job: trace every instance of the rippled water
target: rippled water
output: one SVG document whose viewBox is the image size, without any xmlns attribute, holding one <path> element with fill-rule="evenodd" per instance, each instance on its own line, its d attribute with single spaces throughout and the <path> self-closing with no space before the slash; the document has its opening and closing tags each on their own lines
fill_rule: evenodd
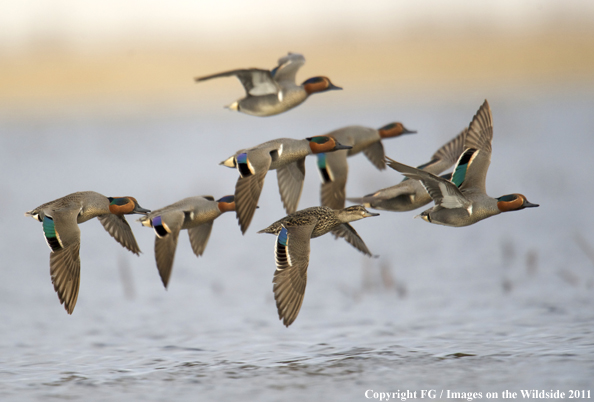
<svg viewBox="0 0 594 402">
<path fill-rule="evenodd" d="M 185 233 L 181 234 L 169 290 L 163 290 L 152 255 L 153 232 L 130 220 L 144 255 L 132 256 L 112 240 L 95 219 L 82 225 L 82 284 L 74 315 L 68 317 L 53 291 L 48 272 L 48 253 L 38 222 L 23 217 L 24 211 L 74 191 L 94 190 L 109 196 L 133 194 L 145 208 L 158 208 L 190 195 L 211 194 L 216 198 L 233 192 L 237 172 L 216 165 L 238 149 L 278 137 L 301 138 L 353 123 L 378 127 L 397 119 L 420 134 L 384 141 L 387 155 L 405 163 L 420 164 L 470 121 L 483 99 L 470 96 L 459 101 L 403 102 L 386 98 L 365 107 L 348 101 L 317 113 L 314 100 L 286 114 L 267 119 L 258 119 L 200 105 L 191 114 L 182 110 L 132 117 L 99 117 L 90 112 L 75 113 L 69 118 L 0 119 L 0 165 L 4 171 L 0 199 L 2 228 L 0 286 L 0 400 L 232 400 L 368 400 L 365 393 L 428 390 L 466 392 L 519 392 L 523 389 L 591 389 L 594 376 L 594 262 L 591 203 L 594 193 L 591 158 L 594 147 L 594 96 L 563 93 L 552 97 L 490 98 L 495 127 L 493 158 L 486 187 L 493 197 L 518 191 L 542 207 L 498 216 L 467 228 L 446 228 L 411 219 L 414 213 L 388 213 L 353 224 L 377 258 L 368 260 L 343 241 L 327 236 L 313 240 L 305 302 L 297 320 L 288 330 L 278 321 L 271 289 L 274 269 L 273 236 L 255 233 L 283 215 L 275 174 L 268 175 L 257 213 L 247 234 L 242 237 L 232 213 L 218 218 L 203 258 L 195 259 Z M 379 172 L 361 155 L 351 158 L 348 195 L 363 195 L 401 180 L 395 171 Z M 319 186 L 314 159 L 310 158 L 301 208 L 318 204 Z"/>
</svg>

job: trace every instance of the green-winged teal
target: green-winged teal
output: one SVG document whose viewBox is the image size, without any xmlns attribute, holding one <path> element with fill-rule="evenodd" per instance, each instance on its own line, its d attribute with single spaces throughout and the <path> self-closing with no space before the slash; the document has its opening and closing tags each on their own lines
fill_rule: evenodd
<svg viewBox="0 0 594 402">
<path fill-rule="evenodd" d="M 228 106 L 229 109 L 256 116 L 269 116 L 278 114 L 294 108 L 306 100 L 309 95 L 320 92 L 343 89 L 334 85 L 327 77 L 321 76 L 309 78 L 300 85 L 296 84 L 295 80 L 298 69 L 305 63 L 305 58 L 300 54 L 290 53 L 278 60 L 278 66 L 271 70 L 253 68 L 233 70 L 195 78 L 197 82 L 221 77 L 236 76 L 242 84 L 246 92 L 246 96 Z"/>
<path fill-rule="evenodd" d="M 401 212 L 414 210 L 429 203 L 432 199 L 419 180 L 411 180 L 406 177 L 401 182 L 394 186 L 382 189 L 360 198 L 347 198 L 351 202 L 364 205 L 365 207 L 374 209 Z M 465 128 L 460 134 L 444 145 L 434 153 L 429 162 L 419 166 L 417 168 L 437 175 L 455 164 L 464 149 L 464 142 L 467 130 Z M 448 180 L 450 179 L 451 173 L 440 176 Z"/>
<path fill-rule="evenodd" d="M 269 141 L 251 148 L 239 151 L 219 164 L 232 168 L 237 168 L 240 175 L 236 185 L 235 192 L 236 213 L 242 233 L 247 230 L 257 206 L 267 171 L 276 169 L 281 198 L 287 214 L 295 212 L 301 195 L 305 173 L 305 159 L 307 155 L 344 149 L 350 149 L 350 146 L 344 146 L 334 139 L 326 136 L 318 136 L 299 140 L 284 138 Z"/>
<path fill-rule="evenodd" d="M 163 284 L 167 288 L 173 265 L 180 230 L 187 229 L 192 249 L 196 256 L 201 256 L 205 250 L 213 225 L 213 221 L 224 212 L 235 211 L 234 196 L 226 196 L 216 201 L 213 196 L 196 196 L 186 198 L 163 208 L 155 210 L 139 219 L 143 226 L 154 228 L 156 234 L 155 239 L 155 257 L 158 270 Z"/>
<path fill-rule="evenodd" d="M 335 210 L 328 207 L 313 207 L 298 211 L 283 218 L 257 233 L 270 233 L 276 235 L 275 252 L 276 269 L 273 280 L 273 289 L 279 317 L 287 327 L 293 323 L 299 312 L 303 301 L 306 284 L 310 250 L 310 239 L 332 232 L 339 237 L 344 237 L 346 241 L 365 254 L 372 255 L 361 238 L 349 222 L 380 214 L 368 212 L 363 206 L 357 205 L 339 210 Z"/>
<path fill-rule="evenodd" d="M 377 129 L 360 126 L 350 126 L 338 129 L 324 135 L 337 139 L 341 144 L 352 146 L 350 150 L 334 152 L 330 154 L 322 153 L 317 155 L 318 159 L 318 166 L 321 182 L 321 205 L 330 207 L 334 209 L 342 209 L 345 205 L 345 190 L 348 172 L 347 157 L 363 152 L 373 165 L 380 170 L 385 169 L 385 156 L 381 139 L 396 137 L 403 134 L 416 133 L 416 131 L 408 130 L 400 122 L 394 122 Z"/>
<path fill-rule="evenodd" d="M 140 251 L 131 229 L 124 217 L 125 214 L 146 214 L 150 211 L 139 206 L 135 198 L 131 197 L 107 197 L 92 191 L 74 193 L 44 204 L 30 211 L 26 212 L 24 216 L 29 216 L 41 222 L 45 238 L 51 250 L 50 257 L 50 275 L 55 289 L 68 314 L 72 314 L 76 304 L 79 290 L 80 278 L 80 231 L 78 224 L 97 217 L 108 233 L 125 248 L 138 255 Z"/>
<path fill-rule="evenodd" d="M 486 100 L 473 118 L 469 126 L 464 146 L 464 151 L 458 160 L 453 172 L 451 181 L 437 176 L 425 171 L 408 166 L 387 158 L 388 165 L 408 177 L 421 181 L 435 203 L 435 206 L 423 212 L 419 216 L 431 223 L 458 227 L 470 225 L 484 219 L 503 212 L 519 210 L 529 207 L 536 207 L 540 205 L 529 203 L 523 194 L 511 194 L 502 196 L 498 198 L 491 198 L 486 193 L 486 177 L 491 157 L 491 144 L 493 133 L 491 110 Z"/>
</svg>

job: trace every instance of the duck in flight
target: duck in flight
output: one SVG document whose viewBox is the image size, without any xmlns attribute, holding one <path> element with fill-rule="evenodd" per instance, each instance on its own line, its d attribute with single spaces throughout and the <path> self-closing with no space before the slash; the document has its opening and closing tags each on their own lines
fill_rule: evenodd
<svg viewBox="0 0 594 402">
<path fill-rule="evenodd" d="M 232 110 L 255 116 L 272 116 L 289 110 L 303 103 L 311 94 L 333 90 L 343 89 L 333 84 L 326 76 L 319 76 L 307 79 L 300 85 L 296 85 L 296 74 L 300 67 L 305 64 L 305 59 L 301 54 L 289 53 L 288 55 L 280 58 L 276 67 L 271 70 L 252 68 L 232 70 L 195 78 L 196 83 L 216 78 L 233 76 L 237 77 L 244 87 L 247 96 L 238 100 L 227 107 Z"/>
<path fill-rule="evenodd" d="M 491 110 L 486 99 L 469 125 L 464 144 L 464 151 L 458 160 L 453 172 L 451 180 L 440 177 L 426 171 L 402 164 L 386 157 L 389 166 L 412 179 L 419 180 L 424 186 L 435 203 L 434 207 L 424 211 L 418 216 L 430 223 L 458 227 L 471 225 L 479 221 L 501 213 L 539 206 L 528 201 L 524 195 L 516 193 L 493 198 L 486 194 L 486 177 L 491 158 L 491 146 L 493 131 Z"/>
</svg>

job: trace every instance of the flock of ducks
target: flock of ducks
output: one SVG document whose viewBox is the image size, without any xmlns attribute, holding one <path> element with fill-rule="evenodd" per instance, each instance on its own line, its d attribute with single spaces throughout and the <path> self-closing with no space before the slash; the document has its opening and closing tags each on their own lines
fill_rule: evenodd
<svg viewBox="0 0 594 402">
<path fill-rule="evenodd" d="M 490 161 L 493 130 L 490 106 L 485 100 L 467 128 L 436 151 L 428 162 L 415 168 L 385 157 L 382 140 L 416 132 L 407 129 L 400 123 L 391 123 L 378 129 L 356 126 L 345 127 L 326 134 L 300 140 L 281 138 L 238 151 L 220 164 L 237 170 L 239 174 L 234 193 L 216 200 L 211 196 L 190 197 L 152 212 L 141 207 L 134 197 L 108 197 L 92 191 L 77 192 L 47 203 L 25 213 L 42 223 L 44 236 L 50 249 L 50 274 L 55 291 L 68 314 L 72 314 L 77 301 L 80 281 L 80 233 L 79 224 L 96 217 L 114 239 L 137 256 L 140 250 L 125 215 L 141 213 L 140 223 L 155 230 L 155 256 L 157 268 L 164 286 L 168 287 L 180 230 L 187 229 L 193 252 L 198 256 L 203 255 L 212 229 L 213 221 L 224 212 L 235 211 L 242 234 L 247 231 L 257 207 L 266 174 L 270 170 L 276 170 L 281 200 L 288 215 L 257 233 L 270 233 L 276 236 L 274 252 L 276 265 L 273 281 L 273 290 L 279 317 L 287 327 L 294 322 L 302 306 L 307 279 L 311 239 L 330 232 L 344 239 L 362 253 L 373 256 L 350 222 L 376 215 L 365 208 L 392 211 L 411 211 L 434 201 L 435 205 L 418 216 L 430 223 L 451 226 L 467 226 L 499 213 L 539 206 L 531 203 L 522 194 L 511 194 L 493 198 L 486 194 L 486 176 Z M 287 111 L 302 103 L 313 93 L 339 89 L 326 77 L 313 77 L 297 86 L 295 79 L 297 71 L 305 62 L 303 55 L 291 53 L 280 59 L 274 69 L 239 69 L 197 78 L 198 82 L 220 77 L 236 76 L 245 88 L 246 96 L 230 105 L 229 109 L 256 116 L 269 116 Z M 387 165 L 406 176 L 399 184 L 360 198 L 348 198 L 358 204 L 345 208 L 345 189 L 348 173 L 347 157 L 362 152 L 380 171 Z M 321 180 L 321 205 L 297 211 L 305 174 L 305 156 L 316 153 Z M 453 173 L 437 176 L 453 165 Z"/>
</svg>

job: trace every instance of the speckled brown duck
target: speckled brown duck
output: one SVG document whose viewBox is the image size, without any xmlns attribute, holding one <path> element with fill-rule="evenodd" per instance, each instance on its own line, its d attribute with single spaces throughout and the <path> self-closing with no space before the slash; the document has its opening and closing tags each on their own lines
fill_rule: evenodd
<svg viewBox="0 0 594 402">
<path fill-rule="evenodd" d="M 279 317 L 287 327 L 293 323 L 299 312 L 303 301 L 307 278 L 307 269 L 309 264 L 310 246 L 310 239 L 332 232 L 339 237 L 343 237 L 348 242 L 363 253 L 370 256 L 372 255 L 361 238 L 349 222 L 380 214 L 368 212 L 363 206 L 357 205 L 340 210 L 335 210 L 325 206 L 307 208 L 289 215 L 277 221 L 257 233 L 268 233 L 276 235 L 275 254 L 276 269 L 273 280 L 273 289 Z"/>
</svg>

